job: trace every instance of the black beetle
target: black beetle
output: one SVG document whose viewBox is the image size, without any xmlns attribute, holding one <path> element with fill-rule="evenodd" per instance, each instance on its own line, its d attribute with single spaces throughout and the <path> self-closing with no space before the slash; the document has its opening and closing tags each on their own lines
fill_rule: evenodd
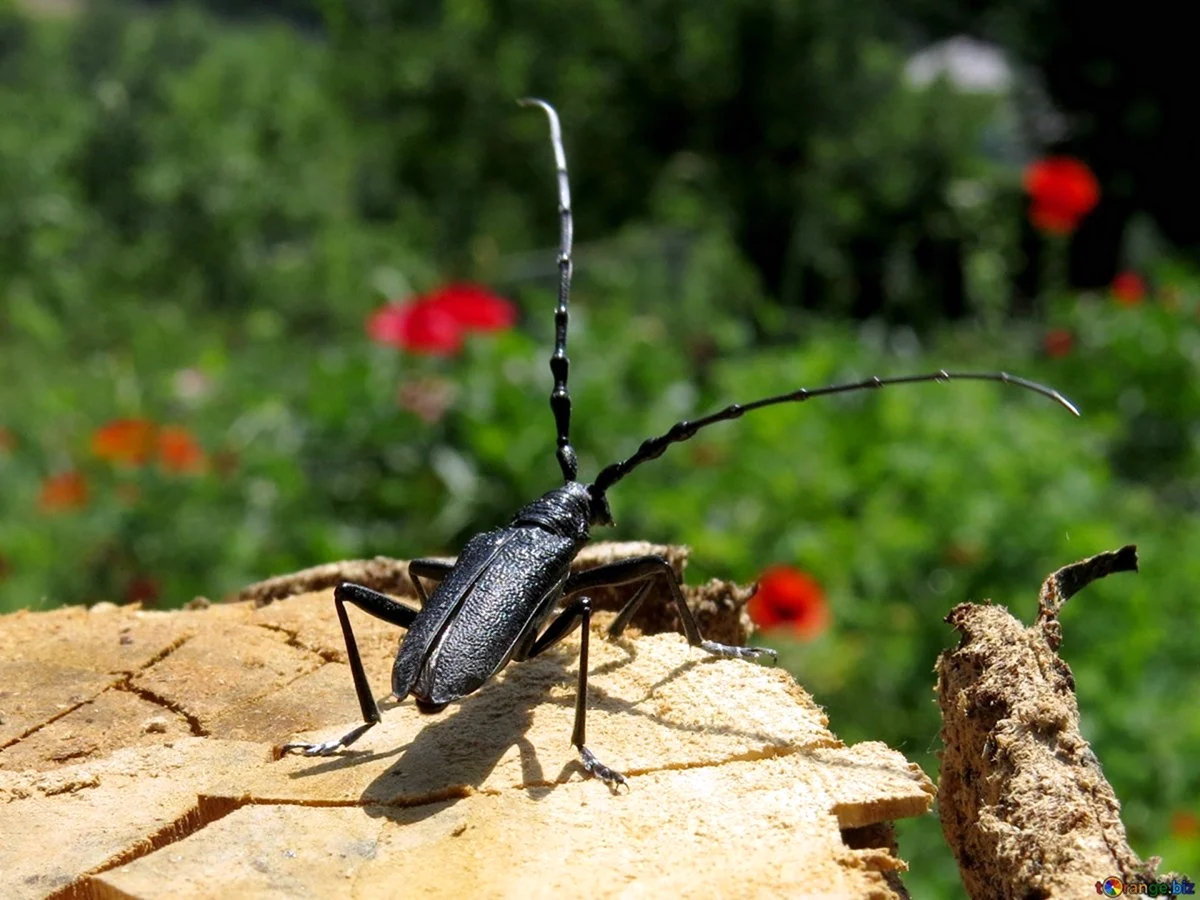
<svg viewBox="0 0 1200 900">
<path fill-rule="evenodd" d="M 571 403 L 567 387 L 569 365 L 566 350 L 571 273 L 572 221 L 566 161 L 557 114 L 547 102 L 529 98 L 521 103 L 541 107 L 549 119 L 557 176 L 561 224 L 559 297 L 555 314 L 556 345 L 549 364 L 555 381 L 550 401 L 557 428 L 557 456 L 565 483 L 521 509 L 507 526 L 471 538 L 454 564 L 430 559 L 412 560 L 407 571 L 422 603 L 419 611 L 361 585 L 339 583 L 333 597 L 364 722 L 340 738 L 316 744 L 288 743 L 281 750 L 323 756 L 351 744 L 382 719 L 365 674 L 345 606 L 348 602 L 379 618 L 406 629 L 392 669 L 392 693 L 399 702 L 411 694 L 420 712 L 434 713 L 477 690 L 511 660 L 525 661 L 552 647 L 582 625 L 577 697 L 572 741 L 586 770 L 613 787 L 627 782 L 620 773 L 601 763 L 585 745 L 589 630 L 592 608 L 587 593 L 598 588 L 640 584 L 608 630 L 611 637 L 619 636 L 656 579 L 671 592 L 689 643 L 716 655 L 742 658 L 775 657 L 773 650 L 730 646 L 704 640 L 667 560 L 658 556 L 631 558 L 571 575 L 570 564 L 589 539 L 590 527 L 613 524 L 606 491 L 641 464 L 660 456 L 669 445 L 689 440 L 701 429 L 765 406 L 896 384 L 967 379 L 1005 382 L 1046 395 L 1078 415 L 1076 408 L 1057 391 L 1004 373 L 938 373 L 867 380 L 783 394 L 724 409 L 698 420 L 679 422 L 662 435 L 644 441 L 630 458 L 604 468 L 590 486 L 577 482 L 577 460 L 569 438 Z M 438 583 L 428 596 L 421 578 Z M 550 619 L 562 600 L 566 605 Z"/>
</svg>

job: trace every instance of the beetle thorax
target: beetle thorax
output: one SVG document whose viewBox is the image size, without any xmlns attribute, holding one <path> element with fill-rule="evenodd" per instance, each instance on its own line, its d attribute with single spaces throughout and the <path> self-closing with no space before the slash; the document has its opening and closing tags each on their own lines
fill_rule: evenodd
<svg viewBox="0 0 1200 900">
<path fill-rule="evenodd" d="M 582 544 L 588 541 L 590 533 L 591 496 L 586 486 L 574 481 L 569 481 L 560 487 L 553 489 L 520 510 L 511 522 L 512 526 L 533 525 Z"/>
</svg>

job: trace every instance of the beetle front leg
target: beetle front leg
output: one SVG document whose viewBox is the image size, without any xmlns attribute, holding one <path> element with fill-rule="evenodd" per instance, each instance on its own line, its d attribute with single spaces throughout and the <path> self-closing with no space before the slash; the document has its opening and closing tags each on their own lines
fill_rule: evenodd
<svg viewBox="0 0 1200 900">
<path fill-rule="evenodd" d="M 678 610 L 685 635 L 690 645 L 699 647 L 715 655 L 745 659 L 768 657 L 774 662 L 778 655 L 773 649 L 760 647 L 741 647 L 705 640 L 685 599 L 669 562 L 661 556 L 645 556 L 615 562 L 581 572 L 569 578 L 564 591 L 568 593 L 642 582 L 638 589 L 617 615 L 609 629 L 609 637 L 616 638 L 622 633 L 645 598 L 655 579 L 665 583 Z"/>
<path fill-rule="evenodd" d="M 350 745 L 381 720 L 381 714 L 367 680 L 361 657 L 345 606 L 349 602 L 378 618 L 407 629 L 416 617 L 417 611 L 378 592 L 359 585 L 344 582 L 336 587 L 334 594 L 335 607 L 345 640 L 348 660 L 364 722 L 340 738 L 318 743 L 287 743 L 281 749 L 282 755 L 297 750 L 308 756 L 328 755 Z"/>
<path fill-rule="evenodd" d="M 555 645 L 582 625 L 578 682 L 572 743 L 579 752 L 582 764 L 587 772 L 600 779 L 614 791 L 621 786 L 628 788 L 628 783 L 621 773 L 601 763 L 586 745 L 586 713 L 587 707 L 589 643 L 592 609 L 590 597 L 578 596 L 569 601 L 560 613 L 547 627 L 522 658 L 530 659 Z"/>
</svg>

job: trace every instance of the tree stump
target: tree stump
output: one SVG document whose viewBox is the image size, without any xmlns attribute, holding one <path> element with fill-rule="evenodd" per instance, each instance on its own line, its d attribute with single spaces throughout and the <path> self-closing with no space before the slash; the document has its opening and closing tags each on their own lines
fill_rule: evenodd
<svg viewBox="0 0 1200 900">
<path fill-rule="evenodd" d="M 583 774 L 571 744 L 578 636 L 537 659 L 510 667 L 481 690 L 436 716 L 420 716 L 411 702 L 383 704 L 384 721 L 346 751 L 329 758 L 279 757 L 278 746 L 292 739 L 337 736 L 360 719 L 327 579 L 374 564 L 399 597 L 409 594 L 393 560 L 341 564 L 258 585 L 238 601 L 164 613 L 111 604 L 0 617 L 0 894 L 9 898 L 97 898 L 459 895 L 541 897 L 683 896 L 728 897 L 828 896 L 886 898 L 905 897 L 890 822 L 929 810 L 934 788 L 919 769 L 880 743 L 845 746 L 828 729 L 824 714 L 786 672 L 754 663 L 710 658 L 670 631 L 650 632 L 671 622 L 651 597 L 643 633 L 592 642 L 589 744 L 605 762 L 626 773 L 630 789 L 616 794 Z M 717 583 L 688 591 L 712 636 L 745 638 L 744 589 Z M 401 630 L 350 611 L 371 683 L 384 695 Z M 580 565 L 647 551 L 644 546 L 598 545 Z M 685 554 L 670 550 L 679 571 Z"/>
</svg>

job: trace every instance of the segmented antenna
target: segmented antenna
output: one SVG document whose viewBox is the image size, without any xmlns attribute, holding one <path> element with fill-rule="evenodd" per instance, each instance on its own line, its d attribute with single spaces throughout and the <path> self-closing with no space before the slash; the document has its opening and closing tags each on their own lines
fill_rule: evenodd
<svg viewBox="0 0 1200 900">
<path fill-rule="evenodd" d="M 569 318 L 568 301 L 573 268 L 571 258 L 573 227 L 567 166 L 558 115 L 550 104 L 540 99 L 526 98 L 519 101 L 522 106 L 536 106 L 541 108 L 548 117 L 557 177 L 561 226 L 558 262 L 560 273 L 558 301 L 555 313 L 555 348 L 549 363 L 554 380 L 554 387 L 550 396 L 550 404 L 555 420 L 557 435 L 557 457 L 565 481 L 574 481 L 577 475 L 577 458 L 569 438 L 571 411 L 571 402 L 568 390 L 569 359 L 566 354 L 566 347 Z"/>
<path fill-rule="evenodd" d="M 744 404 L 734 404 L 698 420 L 678 422 L 664 434 L 644 441 L 633 455 L 624 461 L 607 466 L 599 474 L 590 489 L 594 498 L 603 497 L 609 488 L 641 464 L 660 457 L 669 445 L 689 440 L 700 430 L 715 423 L 739 418 L 746 413 L 763 407 L 790 402 L 802 402 L 814 397 L 883 387 L 891 385 L 958 380 L 977 380 L 1001 382 L 1036 392 L 1057 402 L 1075 415 L 1079 415 L 1078 408 L 1056 390 L 1006 373 L 952 373 L 942 370 L 935 373 L 885 378 L 874 377 L 862 381 L 811 389 L 806 388 Z"/>
</svg>

